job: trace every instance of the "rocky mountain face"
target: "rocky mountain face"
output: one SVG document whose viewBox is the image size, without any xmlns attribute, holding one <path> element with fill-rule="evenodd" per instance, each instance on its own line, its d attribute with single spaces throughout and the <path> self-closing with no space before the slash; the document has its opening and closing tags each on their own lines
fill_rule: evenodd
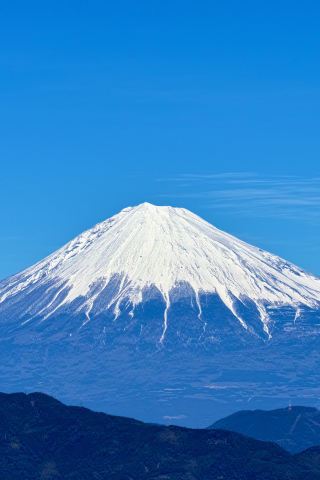
<svg viewBox="0 0 320 480">
<path fill-rule="evenodd" d="M 0 388 L 8 392 L 20 389 L 41 390 L 73 403 L 82 401 L 89 407 L 157 422 L 177 422 L 184 425 L 205 427 L 211 421 L 238 410 L 241 402 L 251 402 L 249 407 L 272 408 L 283 406 L 289 401 L 314 405 L 319 396 L 320 279 L 274 255 L 247 244 L 217 229 L 187 210 L 143 204 L 123 211 L 80 235 L 56 252 L 24 271 L 0 282 L 0 360 L 4 368 L 0 380 Z"/>
<path fill-rule="evenodd" d="M 175 426 L 170 427 L 146 424 L 132 419 L 94 412 L 84 408 L 65 405 L 51 397 L 40 393 L 25 394 L 17 393 L 9 395 L 0 394 L 0 477 L 6 480 L 39 480 L 46 479 L 59 480 L 78 479 L 139 480 L 148 479 L 189 480 L 242 479 L 270 480 L 316 480 L 320 479 L 319 449 L 308 450 L 299 455 L 292 455 L 273 443 L 262 442 L 237 433 L 220 430 L 193 430 Z"/>
</svg>

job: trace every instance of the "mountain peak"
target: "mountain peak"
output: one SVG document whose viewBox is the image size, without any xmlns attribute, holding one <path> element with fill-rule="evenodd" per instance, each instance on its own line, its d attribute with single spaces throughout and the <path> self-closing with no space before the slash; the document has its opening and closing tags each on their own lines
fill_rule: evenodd
<svg viewBox="0 0 320 480">
<path fill-rule="evenodd" d="M 32 308 L 32 318 L 39 315 L 47 318 L 77 299 L 88 321 L 95 302 L 114 276 L 121 278 L 118 290 L 103 307 L 114 310 L 115 318 L 121 313 L 121 303 L 126 300 L 132 305 L 132 316 L 136 305 L 142 302 L 144 289 L 153 286 L 160 292 L 165 302 L 163 333 L 159 341 L 164 339 L 167 326 L 167 314 L 170 307 L 170 292 L 179 285 L 187 285 L 194 292 L 198 319 L 201 319 L 202 311 L 199 295 L 205 293 L 216 293 L 245 329 L 247 324 L 235 306 L 235 301 L 245 302 L 249 300 L 253 302 L 263 324 L 264 331 L 269 335 L 267 305 L 295 305 L 299 315 L 299 305 L 315 306 L 319 304 L 320 292 L 320 279 L 285 261 L 278 257 L 246 243 L 216 228 L 186 209 L 143 203 L 135 207 L 128 207 L 116 215 L 88 230 L 42 261 L 22 272 L 0 283 L 0 307 L 3 302 L 14 302 L 17 296 L 41 287 L 42 291 L 50 291 L 53 284 L 59 293 L 43 309 Z"/>
<path fill-rule="evenodd" d="M 120 213 L 123 212 L 136 211 L 148 213 L 148 212 L 155 215 L 162 215 L 170 213 L 174 213 L 176 211 L 180 211 L 180 210 L 188 212 L 188 210 L 181 208 L 169 206 L 160 206 L 152 204 L 148 202 L 143 202 L 143 203 L 136 205 L 138 206 L 128 207 L 124 208 Z M 191 214 L 190 210 L 189 213 Z"/>
</svg>

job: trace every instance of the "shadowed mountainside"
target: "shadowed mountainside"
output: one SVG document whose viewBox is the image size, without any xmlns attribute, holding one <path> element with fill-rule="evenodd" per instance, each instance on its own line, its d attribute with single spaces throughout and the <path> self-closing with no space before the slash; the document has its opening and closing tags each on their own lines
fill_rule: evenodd
<svg viewBox="0 0 320 480">
<path fill-rule="evenodd" d="M 209 429 L 222 429 L 237 432 L 264 441 L 271 441 L 276 443 L 287 450 L 292 453 L 297 453 L 308 448 L 316 446 L 320 446 L 320 411 L 315 408 L 296 406 L 293 407 L 268 411 L 261 410 L 247 411 L 240 411 L 225 418 L 219 420 L 209 427 Z"/>
<path fill-rule="evenodd" d="M 170 480 L 247 479 L 288 479 L 293 480 L 320 479 L 320 470 L 319 453 L 316 448 L 299 455 L 292 455 L 273 443 L 262 442 L 233 432 L 218 430 L 193 430 L 175 426 L 169 427 L 147 424 L 132 419 L 93 412 L 85 408 L 67 406 L 51 397 L 41 393 L 34 393 L 27 395 L 22 393 L 6 394 L 1 393 L 0 398 L 0 477 L 7 480 L 66 479 L 98 479 L 119 480 L 166 479 Z"/>
</svg>

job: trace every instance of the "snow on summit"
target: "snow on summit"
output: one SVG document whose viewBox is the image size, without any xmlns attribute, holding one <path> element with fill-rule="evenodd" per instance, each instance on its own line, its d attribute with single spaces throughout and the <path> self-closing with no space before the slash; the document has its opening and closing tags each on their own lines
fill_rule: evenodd
<svg viewBox="0 0 320 480">
<path fill-rule="evenodd" d="M 210 292 L 218 294 L 227 307 L 237 316 L 233 307 L 234 297 L 240 300 L 246 297 L 255 302 L 266 330 L 268 321 L 265 305 L 297 305 L 318 306 L 320 298 L 320 279 L 272 254 L 265 252 L 221 231 L 186 209 L 152 205 L 148 203 L 126 208 L 116 215 L 88 230 L 42 261 L 18 274 L 0 282 L 0 305 L 39 287 L 50 292 L 53 285 L 69 291 L 59 302 L 59 290 L 36 314 L 50 316 L 64 304 L 68 304 L 79 297 L 83 298 L 81 305 L 88 319 L 95 300 L 114 275 L 120 275 L 122 280 L 117 294 L 105 305 L 105 309 L 112 308 L 117 317 L 121 300 L 127 298 L 134 306 L 141 302 L 143 288 L 153 285 L 159 289 L 166 302 L 163 336 L 166 330 L 167 312 L 170 307 L 170 290 L 180 282 L 186 282 L 194 290 L 201 316 L 199 293 Z M 238 320 L 246 327 L 239 315 Z M 98 285 L 95 289 L 89 288 Z"/>
</svg>

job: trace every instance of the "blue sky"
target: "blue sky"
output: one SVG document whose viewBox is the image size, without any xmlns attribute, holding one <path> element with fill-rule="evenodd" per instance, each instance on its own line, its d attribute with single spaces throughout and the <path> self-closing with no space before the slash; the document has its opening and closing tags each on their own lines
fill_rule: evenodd
<svg viewBox="0 0 320 480">
<path fill-rule="evenodd" d="M 126 207 L 144 202 L 188 208 L 222 229 L 320 275 L 320 5 L 318 1 L 174 1 L 73 1 L 33 0 L 27 1 L 2 2 L 0 17 L 1 176 L 0 181 L 0 279 L 15 273 L 48 255 L 78 234 Z"/>
</svg>

